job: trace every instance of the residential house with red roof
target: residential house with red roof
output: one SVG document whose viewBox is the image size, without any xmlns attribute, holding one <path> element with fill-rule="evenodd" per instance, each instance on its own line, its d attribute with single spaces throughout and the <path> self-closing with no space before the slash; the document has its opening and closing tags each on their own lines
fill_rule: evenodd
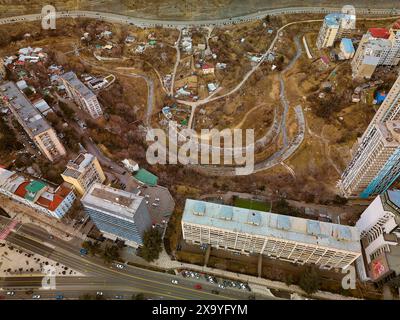
<svg viewBox="0 0 400 320">
<path fill-rule="evenodd" d="M 76 198 L 72 186 L 65 182 L 56 188 L 54 188 L 43 182 L 38 180 L 30 180 L 12 171 L 7 170 L 4 168 L 0 167 L 0 193 L 11 198 L 16 201 L 47 215 L 58 219 L 62 218 L 69 210 Z"/>
<path fill-rule="evenodd" d="M 352 68 L 353 78 L 363 79 L 362 78 L 370 79 L 377 66 L 381 65 L 386 66 L 396 66 L 400 61 L 400 19 L 390 29 L 382 28 L 370 28 L 360 41 L 359 45 L 351 64 Z"/>
</svg>

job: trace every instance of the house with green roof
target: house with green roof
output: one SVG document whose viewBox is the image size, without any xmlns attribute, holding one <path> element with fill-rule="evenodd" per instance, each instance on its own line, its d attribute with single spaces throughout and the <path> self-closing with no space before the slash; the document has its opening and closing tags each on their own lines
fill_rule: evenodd
<svg viewBox="0 0 400 320">
<path fill-rule="evenodd" d="M 156 186 L 158 182 L 158 177 L 155 175 L 144 169 L 139 169 L 137 173 L 134 176 L 135 179 L 144 184 L 151 186 Z"/>
<path fill-rule="evenodd" d="M 25 199 L 35 202 L 45 190 L 46 190 L 47 186 L 46 184 L 42 182 L 37 180 L 32 180 L 25 188 L 26 190 Z"/>
</svg>

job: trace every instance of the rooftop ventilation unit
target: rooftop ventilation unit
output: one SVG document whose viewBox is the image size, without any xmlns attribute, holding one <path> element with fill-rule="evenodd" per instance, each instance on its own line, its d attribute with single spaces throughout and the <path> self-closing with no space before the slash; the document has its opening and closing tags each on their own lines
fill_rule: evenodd
<svg viewBox="0 0 400 320">
<path fill-rule="evenodd" d="M 259 226 L 261 223 L 261 217 L 259 213 L 255 212 L 250 212 L 248 215 L 247 219 L 247 223 L 255 226 Z"/>
</svg>

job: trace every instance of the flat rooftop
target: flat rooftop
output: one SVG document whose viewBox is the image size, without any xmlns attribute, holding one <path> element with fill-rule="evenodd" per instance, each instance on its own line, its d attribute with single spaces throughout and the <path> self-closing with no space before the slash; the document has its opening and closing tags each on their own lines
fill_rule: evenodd
<svg viewBox="0 0 400 320">
<path fill-rule="evenodd" d="M 89 153 L 80 153 L 75 159 L 68 162 L 66 170 L 63 173 L 63 175 L 68 176 L 75 178 L 78 178 L 84 171 L 87 167 L 87 166 L 91 164 L 94 159 L 93 155 Z"/>
<path fill-rule="evenodd" d="M 22 120 L 32 133 L 34 137 L 35 136 L 50 129 L 50 126 L 40 113 L 27 98 L 24 93 L 20 91 L 18 87 L 12 82 L 8 82 L 0 86 L 0 93 L 3 97 L 3 100 L 8 101 L 11 105 L 14 111 L 18 114 L 19 118 Z"/>
<path fill-rule="evenodd" d="M 360 240 L 360 236 L 357 228 L 348 226 L 306 219 L 260 211 L 241 208 L 207 202 L 189 199 L 187 199 L 182 219 L 182 222 L 192 224 L 208 226 L 225 230 L 257 236 L 288 240 L 307 244 L 318 245 L 323 247 L 359 253 L 361 251 Z"/>
<path fill-rule="evenodd" d="M 341 20 L 344 19 L 351 21 L 356 19 L 355 15 L 351 15 L 343 13 L 333 13 L 326 15 L 324 19 L 327 25 L 331 27 L 335 27 L 339 28 Z"/>
<path fill-rule="evenodd" d="M 70 72 L 65 73 L 59 77 L 66 81 L 76 90 L 86 99 L 89 99 L 95 96 L 95 94 L 80 81 L 74 72 L 70 71 Z"/>
<path fill-rule="evenodd" d="M 123 190 L 117 189 L 97 183 L 94 183 L 90 188 L 85 194 L 81 200 L 83 204 L 88 206 L 119 217 L 126 220 L 132 220 L 137 210 L 144 198 Z"/>
</svg>

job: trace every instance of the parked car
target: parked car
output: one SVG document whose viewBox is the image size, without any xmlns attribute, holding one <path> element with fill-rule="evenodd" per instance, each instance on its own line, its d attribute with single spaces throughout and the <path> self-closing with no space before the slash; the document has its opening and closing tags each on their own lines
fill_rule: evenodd
<svg viewBox="0 0 400 320">
<path fill-rule="evenodd" d="M 14 296 L 15 294 L 15 292 L 13 291 L 9 291 L 8 290 L 7 295 Z"/>
<path fill-rule="evenodd" d="M 200 284 L 196 284 L 194 287 L 195 289 L 200 290 L 202 289 L 202 286 Z"/>
<path fill-rule="evenodd" d="M 97 294 L 95 295 L 102 296 L 103 294 L 103 292 L 99 291 L 95 293 Z"/>
<path fill-rule="evenodd" d="M 119 269 L 124 269 L 124 266 L 120 264 L 116 264 L 116 267 Z"/>
<path fill-rule="evenodd" d="M 32 298 L 35 299 L 40 299 L 41 297 L 41 295 L 33 295 Z"/>
<path fill-rule="evenodd" d="M 173 284 L 178 284 L 178 280 L 174 279 L 171 281 Z"/>
</svg>

